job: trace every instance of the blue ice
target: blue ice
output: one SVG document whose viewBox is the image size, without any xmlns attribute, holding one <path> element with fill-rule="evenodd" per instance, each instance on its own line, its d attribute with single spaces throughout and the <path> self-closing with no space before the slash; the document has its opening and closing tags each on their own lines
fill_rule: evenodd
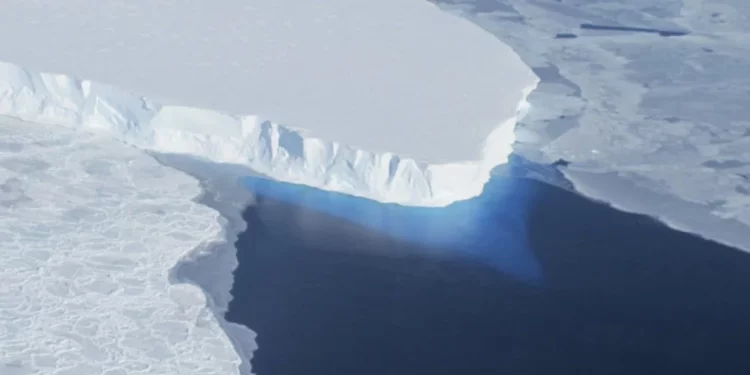
<svg viewBox="0 0 750 375">
<path fill-rule="evenodd" d="M 454 203 L 446 207 L 408 207 L 395 204 L 386 204 L 363 198 L 253 176 L 242 178 L 242 183 L 257 195 L 300 206 L 340 218 L 396 239 L 434 249 L 436 254 L 466 257 L 485 263 L 519 280 L 529 282 L 540 282 L 543 276 L 541 266 L 531 250 L 527 239 L 526 214 L 531 194 L 514 187 L 511 179 L 495 178 L 488 183 L 481 195 L 473 199 Z"/>
</svg>

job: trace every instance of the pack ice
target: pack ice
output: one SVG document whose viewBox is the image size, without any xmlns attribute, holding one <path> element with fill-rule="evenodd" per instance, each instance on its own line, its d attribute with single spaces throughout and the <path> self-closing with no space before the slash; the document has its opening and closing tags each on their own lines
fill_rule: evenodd
<svg viewBox="0 0 750 375">
<path fill-rule="evenodd" d="M 0 113 L 30 121 L 104 132 L 138 148 L 174 153 L 185 153 L 220 162 L 240 163 L 276 179 L 403 205 L 438 206 L 479 195 L 492 167 L 506 162 L 514 141 L 513 127 L 526 108 L 526 98 L 538 79 L 510 48 L 468 21 L 442 11 L 425 1 L 380 0 L 276 1 L 110 1 L 4 0 L 0 6 L 0 60 L 9 62 L 0 64 Z"/>
</svg>

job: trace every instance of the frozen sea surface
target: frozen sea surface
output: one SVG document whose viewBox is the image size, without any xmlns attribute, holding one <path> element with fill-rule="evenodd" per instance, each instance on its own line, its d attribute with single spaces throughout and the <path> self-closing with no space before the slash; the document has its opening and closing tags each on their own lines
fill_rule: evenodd
<svg viewBox="0 0 750 375">
<path fill-rule="evenodd" d="M 529 98 L 534 108 L 512 135 L 517 153 L 541 163 L 562 159 L 570 163 L 564 172 L 580 191 L 624 209 L 655 215 L 673 226 L 748 248 L 748 125 L 744 101 L 748 93 L 748 4 L 739 0 L 642 2 L 509 0 L 438 3 L 441 7 L 463 15 L 511 46 L 543 81 Z M 172 284 L 166 275 L 192 249 L 221 238 L 216 213 L 189 201 L 200 192 L 193 180 L 167 170 L 133 150 L 103 137 L 28 127 L 6 128 L 4 124 L 0 146 L 4 174 L 0 209 L 11 231 L 4 242 L 9 255 L 3 257 L 4 300 L 0 365 L 6 373 L 98 373 L 234 371 L 242 360 L 208 306 L 213 301 L 192 285 Z M 308 96 L 284 96 L 264 85 L 248 85 L 226 73 L 249 65 L 215 52 L 223 47 L 235 54 L 244 39 L 272 31 L 294 36 L 295 23 L 245 24 L 247 17 L 230 18 L 229 3 L 210 8 L 199 2 L 179 8 L 186 13 L 178 16 L 170 2 L 133 3 L 76 1 L 66 3 L 13 1 L 0 4 L 1 58 L 40 70 L 52 70 L 108 82 L 136 91 L 168 86 L 174 94 L 153 90 L 158 100 L 171 104 L 209 98 L 208 105 L 237 114 L 227 103 L 245 106 L 243 93 L 286 99 L 269 103 L 271 109 L 309 97 L 322 102 L 304 108 L 323 118 L 332 94 L 370 100 L 372 113 L 405 125 L 414 113 L 379 111 L 382 97 L 396 107 L 409 102 L 444 110 L 446 104 L 464 103 L 467 113 L 478 116 L 474 100 L 495 100 L 489 94 L 506 83 L 499 50 L 495 60 L 472 59 L 469 51 L 446 61 L 469 65 L 443 66 L 442 50 L 425 41 L 451 42 L 455 52 L 473 44 L 440 30 L 426 33 L 409 21 L 386 29 L 404 28 L 431 53 L 377 54 L 389 64 L 389 75 L 410 78 L 411 71 L 430 84 L 457 83 L 443 78 L 466 78 L 472 89 L 455 101 L 461 90 L 447 91 L 449 97 L 429 96 L 411 86 L 390 87 L 404 96 L 390 97 L 376 85 L 371 92 L 358 86 L 336 91 L 312 81 L 294 80 Z M 664 324 L 648 328 L 673 344 L 648 348 L 670 359 L 698 360 L 683 355 L 698 347 L 697 353 L 715 355 L 727 373 L 743 373 L 746 363 L 714 342 L 745 348 L 746 307 L 740 298 L 746 261 L 727 248 L 682 243 L 670 235 L 656 248 L 643 244 L 596 259 L 607 264 L 582 269 L 579 260 L 591 254 L 572 253 L 549 266 L 556 253 L 538 254 L 545 280 L 559 281 L 558 293 L 578 289 L 586 294 L 564 294 L 563 324 L 587 317 L 598 324 L 586 337 L 626 337 L 634 346 L 602 353 L 601 359 L 624 352 L 644 355 L 639 339 L 650 332 L 637 324 L 625 332 L 617 328 L 650 319 Z M 235 162 L 248 155 L 272 172 L 297 178 L 311 159 L 338 171 L 365 170 L 374 165 L 389 173 L 392 160 L 401 166 L 418 163 L 390 156 L 380 159 L 332 143 L 315 144 L 317 158 L 300 151 L 302 132 L 263 121 L 273 115 L 260 110 L 250 119 L 197 111 L 159 112 L 152 101 L 102 85 L 58 75 L 27 75 L 28 71 L 3 63 L 0 68 L 9 78 L 0 87 L 2 112 L 84 127 L 105 124 L 123 140 L 140 145 L 173 145 L 161 151 L 202 151 L 218 160 Z M 323 12 L 318 20 L 298 18 L 323 34 L 332 29 L 318 25 L 349 27 L 362 8 L 391 23 L 395 14 L 340 2 L 342 13 Z M 182 19 L 192 19 L 188 32 L 226 31 L 232 46 L 191 34 L 190 43 L 159 31 Z M 432 191 L 426 167 L 401 168 L 399 193 Z M 594 232 L 599 245 L 612 239 L 611 226 L 586 226 L 564 217 L 572 236 L 567 251 Z M 374 181 L 362 176 L 341 182 L 322 172 L 312 184 L 353 192 Z M 356 102 L 318 130 L 352 135 L 346 115 L 362 113 Z M 421 121 L 418 131 L 444 139 L 477 133 Z M 285 53 L 310 50 L 293 43 L 276 43 L 283 53 L 260 54 L 274 61 L 309 66 Z M 149 77 L 150 69 L 132 69 L 142 63 L 152 68 L 162 53 L 185 58 Z M 331 65 L 320 63 L 321 77 L 338 78 L 351 67 L 343 57 Z M 461 21 L 417 2 L 402 3 L 448 22 Z M 583 352 L 612 346 L 566 341 L 557 347 Z M 350 34 L 337 32 L 331 46 L 357 52 Z M 140 134 L 136 126 L 157 112 L 163 115 L 157 127 Z M 522 356 L 544 346 L 519 346 L 513 363 L 535 366 Z M 373 144 L 394 138 L 387 128 L 370 127 Z M 366 23 L 362 35 L 398 41 L 393 35 L 371 33 L 385 26 Z M 438 142 L 418 142 L 427 152 L 453 150 Z M 248 127 L 258 135 L 253 153 L 245 154 Z M 263 10 L 281 18 L 301 15 L 271 6 Z M 511 106 L 490 109 L 509 113 L 501 122 L 518 114 L 519 100 Z M 497 47 L 496 41 L 460 22 L 468 32 Z M 415 135 L 394 141 L 410 146 L 423 139 Z M 274 119 L 301 127 L 287 112 Z M 623 309 L 597 310 L 597 300 Z M 379 77 L 376 64 L 361 79 Z M 100 167 L 115 156 L 123 165 Z M 548 227 L 560 222 L 559 210 L 548 221 Z M 289 83 L 289 76 L 270 75 L 277 82 Z M 650 297 L 626 305 L 621 298 Z M 259 33 L 234 33 L 252 25 Z M 388 187 L 390 173 L 375 178 Z M 539 236 L 535 241 L 551 241 L 562 237 Z M 687 361 L 686 370 L 706 365 Z M 517 338 L 528 345 L 528 331 Z M 227 63 L 225 71 L 207 68 Z M 85 220 L 115 224 L 94 226 Z M 644 360 L 634 365 L 663 364 Z M 457 174 L 448 168 L 443 178 Z M 504 300 L 496 308 L 514 305 Z M 280 40 L 259 39 L 267 45 Z M 640 239 L 631 233 L 622 239 Z"/>
<path fill-rule="evenodd" d="M 439 0 L 439 6 L 470 19 L 512 47 L 541 79 L 539 87 L 528 97 L 533 109 L 516 128 L 515 152 L 533 161 L 547 163 L 562 159 L 571 163 L 564 172 L 580 191 L 589 196 L 611 203 L 618 208 L 652 215 L 675 227 L 750 250 L 750 238 L 746 234 L 750 219 L 750 145 L 747 98 L 750 93 L 750 46 L 747 42 L 750 20 L 750 3 L 742 0 L 679 0 L 645 1 L 573 0 L 559 1 L 537 0 Z M 559 34 L 577 37 L 555 38 Z"/>
<path fill-rule="evenodd" d="M 0 297 L 0 375 L 54 374 L 58 375 L 195 374 L 215 373 L 236 374 L 241 361 L 205 293 L 194 285 L 176 282 L 170 273 L 174 266 L 204 250 L 210 244 L 224 239 L 218 212 L 192 201 L 201 193 L 198 182 L 185 174 L 163 166 L 141 151 L 100 136 L 71 131 L 58 126 L 45 126 L 3 118 L 0 122 Z"/>
<path fill-rule="evenodd" d="M 170 152 L 200 152 L 218 161 L 248 162 L 277 178 L 385 201 L 419 205 L 442 205 L 478 194 L 486 178 L 486 169 L 444 168 L 439 172 L 418 163 L 415 145 L 430 153 L 478 152 L 481 148 L 446 147 L 446 140 L 484 139 L 481 131 L 465 131 L 465 125 L 484 126 L 479 118 L 498 110 L 513 116 L 519 105 L 497 106 L 497 95 L 519 95 L 509 82 L 510 77 L 533 77 L 514 54 L 518 54 L 542 82 L 530 97 L 534 108 L 518 127 L 507 125 L 495 163 L 503 161 L 512 147 L 529 160 L 546 163 L 561 159 L 571 162 L 565 173 L 581 192 L 624 209 L 653 215 L 675 227 L 748 249 L 750 241 L 743 233 L 750 222 L 746 106 L 750 49 L 746 43 L 749 3 L 739 0 L 595 1 L 445 0 L 432 2 L 485 28 L 487 34 L 423 1 L 293 3 L 289 2 L 227 2 L 217 5 L 202 1 L 188 5 L 165 2 L 26 1 L 14 0 L 2 4 L 0 58 L 41 70 L 52 70 L 113 83 L 126 89 L 151 93 L 166 103 L 206 105 L 234 113 L 264 103 L 251 119 L 202 116 L 206 113 L 186 112 L 158 124 L 159 140 L 133 143 Z M 3 112 L 13 114 L 44 111 L 44 116 L 74 118 L 74 124 L 99 125 L 104 120 L 132 132 L 132 115 L 151 104 L 138 99 L 126 106 L 102 100 L 71 105 L 68 97 L 78 86 L 55 84 L 62 78 L 56 76 L 18 85 L 5 92 Z M 363 134 L 374 150 L 387 141 L 398 154 L 365 154 L 333 142 L 305 142 L 303 133 L 262 123 L 267 118 L 357 145 L 355 138 Z M 33 95 L 41 87 L 50 88 L 33 101 L 13 101 Z M 221 124 L 222 138 L 206 130 L 207 124 Z M 365 134 L 348 119 L 355 116 L 369 130 Z M 248 142 L 248 126 L 263 136 Z M 201 121 L 174 125 L 199 113 Z M 393 129 L 409 129 L 413 134 L 393 133 Z M 260 80 L 258 85 L 237 77 Z M 93 107 L 99 117 L 87 117 Z M 401 152 L 417 161 L 397 157 Z M 437 90 L 435 85 L 456 85 Z M 450 120 L 461 126 L 445 126 Z"/>
</svg>

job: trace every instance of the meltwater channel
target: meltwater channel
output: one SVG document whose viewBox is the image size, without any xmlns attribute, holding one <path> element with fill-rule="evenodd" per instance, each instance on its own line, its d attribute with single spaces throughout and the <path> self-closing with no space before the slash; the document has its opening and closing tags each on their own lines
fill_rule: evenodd
<svg viewBox="0 0 750 375">
<path fill-rule="evenodd" d="M 623 213 L 564 190 L 532 180 L 494 177 L 480 197 L 441 209 L 409 208 L 385 204 L 248 176 L 243 182 L 258 195 L 258 201 L 242 213 L 249 227 L 236 242 L 239 260 L 227 319 L 247 326 L 256 332 L 259 348 L 252 361 L 253 372 L 261 375 L 398 374 L 462 375 L 483 374 L 750 374 L 750 360 L 745 351 L 750 342 L 750 255 L 667 227 L 647 217 Z"/>
</svg>

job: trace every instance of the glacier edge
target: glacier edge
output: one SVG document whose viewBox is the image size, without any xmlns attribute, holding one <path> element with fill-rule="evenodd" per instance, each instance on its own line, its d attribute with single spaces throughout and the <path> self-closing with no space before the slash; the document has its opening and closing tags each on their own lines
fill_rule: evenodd
<svg viewBox="0 0 750 375">
<path fill-rule="evenodd" d="M 26 121 L 64 126 L 80 130 L 103 132 L 116 139 L 140 149 L 169 153 L 188 154 L 216 162 L 240 164 L 278 180 L 366 198 L 382 202 L 413 206 L 444 206 L 459 200 L 469 199 L 480 194 L 494 167 L 506 163 L 513 149 L 515 124 L 529 109 L 527 97 L 537 87 L 538 77 L 524 91 L 514 117 L 502 120 L 487 138 L 479 160 L 454 162 L 442 164 L 430 164 L 399 156 L 389 152 L 375 153 L 307 135 L 304 129 L 296 129 L 251 115 L 235 116 L 206 109 L 158 104 L 145 97 L 108 85 L 60 74 L 34 72 L 10 63 L 0 62 L 0 114 Z"/>
</svg>

